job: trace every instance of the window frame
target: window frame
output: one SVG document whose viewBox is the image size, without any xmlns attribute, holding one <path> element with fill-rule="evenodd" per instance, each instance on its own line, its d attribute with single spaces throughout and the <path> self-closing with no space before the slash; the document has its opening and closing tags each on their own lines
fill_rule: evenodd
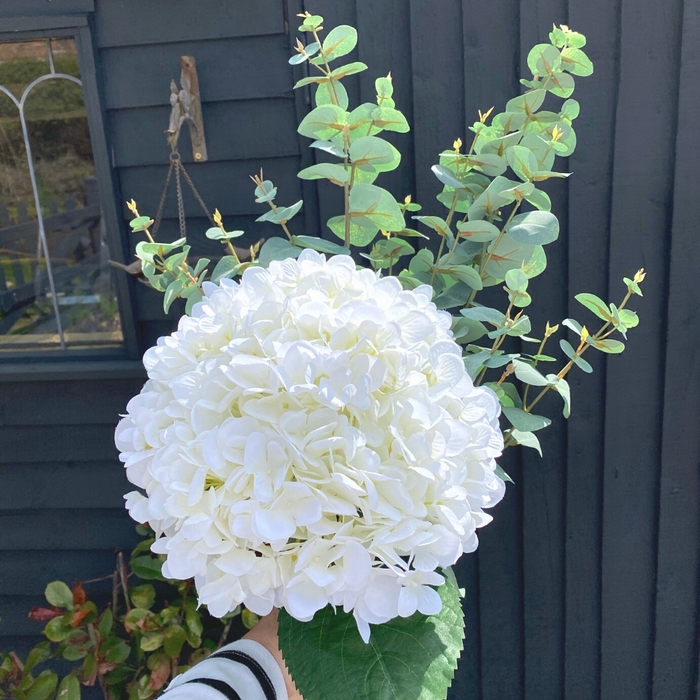
<svg viewBox="0 0 700 700">
<path fill-rule="evenodd" d="M 122 231 L 122 224 L 117 205 L 119 191 L 110 161 L 105 128 L 105 113 L 102 106 L 97 80 L 94 50 L 88 18 L 84 15 L 48 16 L 3 18 L 0 27 L 0 42 L 13 42 L 36 39 L 59 38 L 73 38 L 76 46 L 89 133 L 91 142 L 98 192 L 110 255 L 115 262 L 128 264 L 128 242 Z M 109 361 L 139 359 L 140 353 L 136 323 L 134 285 L 133 280 L 125 272 L 115 271 L 115 286 L 124 344 L 119 348 L 110 348 L 54 350 L 10 351 L 0 354 L 0 365 L 40 362 L 55 362 L 60 363 L 81 360 Z"/>
</svg>

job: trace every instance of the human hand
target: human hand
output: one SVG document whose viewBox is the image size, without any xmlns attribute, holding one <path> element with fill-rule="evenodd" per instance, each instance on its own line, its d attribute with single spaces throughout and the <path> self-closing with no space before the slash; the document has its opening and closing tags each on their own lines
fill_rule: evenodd
<svg viewBox="0 0 700 700">
<path fill-rule="evenodd" d="M 266 648 L 274 657 L 283 673 L 289 700 L 304 700 L 297 690 L 284 662 L 279 646 L 278 635 L 278 610 L 274 609 L 271 613 L 262 618 L 257 625 L 244 636 L 244 639 L 249 639 L 257 642 Z"/>
</svg>

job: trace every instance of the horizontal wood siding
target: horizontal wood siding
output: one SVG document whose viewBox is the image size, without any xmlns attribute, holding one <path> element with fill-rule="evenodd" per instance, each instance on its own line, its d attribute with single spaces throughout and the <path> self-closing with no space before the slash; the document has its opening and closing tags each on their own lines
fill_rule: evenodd
<svg viewBox="0 0 700 700">
<path fill-rule="evenodd" d="M 306 7 L 325 16 L 327 27 L 346 22 L 359 27 L 360 44 L 346 59 L 366 62 L 371 70 L 347 80 L 351 104 L 374 99 L 374 78 L 392 71 L 397 105 L 408 116 L 413 132 L 388 136 L 402 152 L 402 168 L 380 179 L 399 199 L 410 193 L 430 213 L 440 213 L 434 198 L 440 187 L 429 168 L 457 136 L 468 144 L 477 110 L 500 109 L 518 90 L 528 48 L 545 39 L 553 21 L 586 33 L 595 74 L 576 83 L 582 113 L 575 123 L 579 147 L 567 165 L 573 176 L 548 188 L 563 227 L 560 240 L 548 248 L 549 272 L 533 282 L 533 336 L 567 316 L 589 320 L 573 295 L 586 290 L 617 301 L 625 291 L 621 278 L 644 266 L 649 270 L 644 298 L 636 301 L 643 323 L 632 331 L 624 357 L 593 357 L 594 374 L 571 376 L 574 414 L 541 434 L 546 457 L 510 451 L 501 464 L 515 481 L 482 534 L 479 551 L 460 560 L 456 573 L 466 591 L 467 642 L 450 697 L 459 700 L 698 700 L 698 570 L 700 566 L 700 435 L 697 410 L 699 289 L 694 280 L 700 251 L 694 216 L 698 187 L 700 103 L 700 6 L 696 0 L 442 0 L 430 3 L 413 0 L 259 0 L 249 3 L 215 0 L 97 0 L 91 17 L 109 141 L 127 237 L 126 199 L 135 198 L 143 212 L 155 215 L 167 167 L 168 83 L 178 75 L 180 54 L 196 56 L 210 162 L 194 164 L 186 132 L 182 139 L 182 159 L 211 211 L 218 206 L 228 227 L 245 230 L 241 246 L 279 233 L 275 226 L 254 223 L 264 209 L 254 203 L 249 175 L 264 167 L 286 205 L 304 197 L 305 209 L 293 222 L 293 230 L 330 236 L 324 222 L 340 210 L 338 187 L 299 181 L 295 172 L 321 158 L 295 130 L 310 106 L 308 92 L 291 90 L 302 71 L 287 65 L 290 39 L 284 22 Z M 54 374 L 46 366 L 16 377 L 0 372 L 0 646 L 26 648 L 38 630 L 24 617 L 50 580 L 98 577 L 112 571 L 115 547 L 129 547 L 136 536 L 121 504 L 128 487 L 111 438 L 119 414 L 142 383 L 143 374 L 105 364 L 105 373 Z M 136 283 L 134 297 L 143 350 L 173 328 L 182 308 L 163 313 L 161 296 Z M 203 236 L 209 222 L 192 196 L 185 194 L 189 241 L 196 255 L 217 256 L 221 246 Z M 176 201 L 170 191 L 158 239 L 179 237 Z M 53 0 L 69 9 L 90 11 L 88 0 Z M 562 407 L 553 395 L 546 412 L 559 416 Z M 96 595 L 107 594 L 109 583 L 95 583 Z M 33 13 L 45 5 L 31 0 Z"/>
</svg>

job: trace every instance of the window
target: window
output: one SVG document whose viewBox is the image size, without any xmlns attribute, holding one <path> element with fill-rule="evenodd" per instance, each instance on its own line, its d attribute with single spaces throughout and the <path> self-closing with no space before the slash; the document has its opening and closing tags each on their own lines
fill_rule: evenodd
<svg viewBox="0 0 700 700">
<path fill-rule="evenodd" d="M 110 256 L 107 229 L 99 199 L 95 163 L 82 84 L 75 36 L 49 36 L 35 39 L 0 42 L 0 356 L 47 351 L 90 353 L 123 349 L 124 337 L 117 295 L 118 276 L 124 274 L 109 265 Z"/>
</svg>

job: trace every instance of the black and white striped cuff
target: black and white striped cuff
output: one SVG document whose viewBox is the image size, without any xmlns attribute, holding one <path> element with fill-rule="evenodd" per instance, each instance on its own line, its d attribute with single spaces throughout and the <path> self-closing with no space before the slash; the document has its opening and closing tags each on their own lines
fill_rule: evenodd
<svg viewBox="0 0 700 700">
<path fill-rule="evenodd" d="M 272 654 L 260 644 L 251 640 L 240 640 L 224 647 L 173 680 L 165 692 L 163 700 L 288 700 L 283 674 Z"/>
</svg>

